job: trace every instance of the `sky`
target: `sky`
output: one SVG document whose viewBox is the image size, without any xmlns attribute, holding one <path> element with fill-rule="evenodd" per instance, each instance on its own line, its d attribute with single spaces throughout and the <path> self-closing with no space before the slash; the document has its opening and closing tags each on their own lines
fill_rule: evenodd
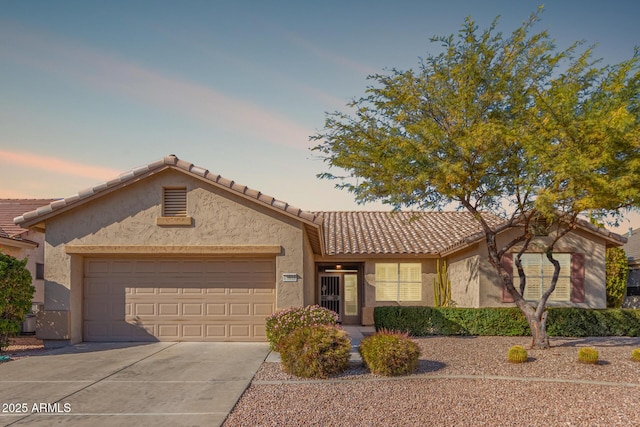
<svg viewBox="0 0 640 427">
<path fill-rule="evenodd" d="M 438 53 L 439 44 L 430 42 L 431 37 L 456 33 L 469 15 L 484 29 L 500 14 L 498 29 L 508 35 L 540 5 L 539 1 L 450 0 L 446 1 L 241 1 L 84 1 L 0 0 L 0 198 L 62 198 L 113 178 L 123 172 L 160 159 L 170 154 L 306 210 L 389 210 L 382 204 L 357 205 L 350 193 L 334 188 L 334 183 L 315 177 L 328 169 L 312 148 L 309 138 L 323 128 L 326 112 L 347 111 L 346 103 L 365 94 L 369 75 L 392 69 L 417 69 L 421 57 Z M 597 45 L 594 55 L 610 65 L 630 58 L 640 41 L 640 2 L 629 0 L 590 2 L 578 0 L 556 0 L 544 5 L 542 19 L 535 30 L 547 30 L 561 49 L 578 40 Z M 622 233 L 640 226 L 640 214 L 629 214 L 614 230 Z"/>
</svg>

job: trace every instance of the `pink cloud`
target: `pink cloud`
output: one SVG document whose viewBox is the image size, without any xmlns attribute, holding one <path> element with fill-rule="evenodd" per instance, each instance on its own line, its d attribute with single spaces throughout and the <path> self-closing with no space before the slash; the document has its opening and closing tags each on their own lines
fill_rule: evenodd
<svg viewBox="0 0 640 427">
<path fill-rule="evenodd" d="M 19 164 L 24 167 L 47 171 L 65 175 L 69 175 L 101 181 L 105 181 L 118 176 L 122 172 L 114 169 L 85 164 L 57 158 L 53 157 L 35 155 L 31 153 L 25 153 L 6 151 L 0 150 L 0 159 L 4 162 L 11 164 Z M 15 197 L 19 197 L 17 192 Z"/>
</svg>

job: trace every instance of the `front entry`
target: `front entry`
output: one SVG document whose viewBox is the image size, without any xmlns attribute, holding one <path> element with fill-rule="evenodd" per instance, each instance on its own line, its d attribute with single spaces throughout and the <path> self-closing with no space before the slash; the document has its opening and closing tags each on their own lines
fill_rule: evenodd
<svg viewBox="0 0 640 427">
<path fill-rule="evenodd" d="M 360 301 L 361 295 L 359 283 L 359 270 L 358 266 L 352 266 L 342 269 L 342 265 L 320 266 L 318 277 L 320 306 L 327 308 L 339 314 L 339 321 L 343 324 L 361 324 L 360 305 Z"/>
</svg>

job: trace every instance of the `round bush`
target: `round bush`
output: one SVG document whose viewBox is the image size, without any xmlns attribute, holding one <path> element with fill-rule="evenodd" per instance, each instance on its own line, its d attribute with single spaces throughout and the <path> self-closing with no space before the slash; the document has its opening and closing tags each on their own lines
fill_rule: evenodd
<svg viewBox="0 0 640 427">
<path fill-rule="evenodd" d="M 528 360 L 528 356 L 527 352 L 525 348 L 519 345 L 513 345 L 508 351 L 508 361 L 512 363 L 523 363 Z"/>
<path fill-rule="evenodd" d="M 597 350 L 589 347 L 585 347 L 578 350 L 578 358 L 580 362 L 591 364 L 596 364 L 598 361 L 599 354 Z"/>
<path fill-rule="evenodd" d="M 637 348 L 632 350 L 632 355 L 631 353 L 632 359 L 633 359 L 640 362 L 640 348 Z"/>
<path fill-rule="evenodd" d="M 317 305 L 312 305 L 303 307 L 294 307 L 281 310 L 266 318 L 266 335 L 272 350 L 279 351 L 279 347 L 280 341 L 294 330 L 309 326 L 318 325 L 336 325 L 338 320 L 338 316 L 335 312 Z"/>
<path fill-rule="evenodd" d="M 323 378 L 343 372 L 349 366 L 351 347 L 351 342 L 346 332 L 338 327 L 325 325 L 315 325 L 296 329 L 281 340 L 279 345 L 282 364 L 285 371 L 297 376 L 307 378 Z"/>
<path fill-rule="evenodd" d="M 416 343 L 410 340 L 408 334 L 394 331 L 381 330 L 375 334 L 364 338 L 359 347 L 359 352 L 364 363 L 372 373 L 387 376 L 393 376 L 410 374 L 417 368 L 420 355 L 420 350 Z"/>
</svg>

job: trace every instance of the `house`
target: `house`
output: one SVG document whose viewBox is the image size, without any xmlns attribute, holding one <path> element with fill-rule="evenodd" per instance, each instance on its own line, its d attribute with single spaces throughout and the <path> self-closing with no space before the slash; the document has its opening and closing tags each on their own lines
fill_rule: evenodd
<svg viewBox="0 0 640 427">
<path fill-rule="evenodd" d="M 35 305 L 42 304 L 44 300 L 44 234 L 37 230 L 30 230 L 16 225 L 13 220 L 17 216 L 25 212 L 30 211 L 54 201 L 53 199 L 0 199 L 0 252 L 21 259 L 28 258 L 27 267 L 32 277 L 32 284 L 36 289 L 32 300 Z"/>
<path fill-rule="evenodd" d="M 18 216 L 14 221 L 22 227 L 45 232 L 45 310 L 39 314 L 37 335 L 50 347 L 84 341 L 252 341 L 265 339 L 265 317 L 281 308 L 318 303 L 339 313 L 343 324 L 372 324 L 374 307 L 384 305 L 434 305 L 433 282 L 438 262 L 447 261 L 454 302 L 463 307 L 511 306 L 487 258 L 487 250 L 477 222 L 467 212 L 308 212 L 170 155 L 160 160 L 132 170 L 112 180 Z M 626 239 L 583 222 L 556 246 L 563 269 L 551 304 L 605 308 L 605 247 L 622 245 Z M 528 298 L 536 299 L 548 281 L 549 270 L 534 241 L 523 262 L 529 274 Z M 512 239 L 518 230 L 505 228 L 498 236 L 499 243 Z M 498 228 L 504 221 L 487 213 L 485 219 Z"/>
<path fill-rule="evenodd" d="M 627 284 L 627 296 L 640 296 L 640 229 L 630 229 L 628 235 L 627 242 L 623 247 L 627 255 L 629 268 L 629 272 Z"/>
</svg>

